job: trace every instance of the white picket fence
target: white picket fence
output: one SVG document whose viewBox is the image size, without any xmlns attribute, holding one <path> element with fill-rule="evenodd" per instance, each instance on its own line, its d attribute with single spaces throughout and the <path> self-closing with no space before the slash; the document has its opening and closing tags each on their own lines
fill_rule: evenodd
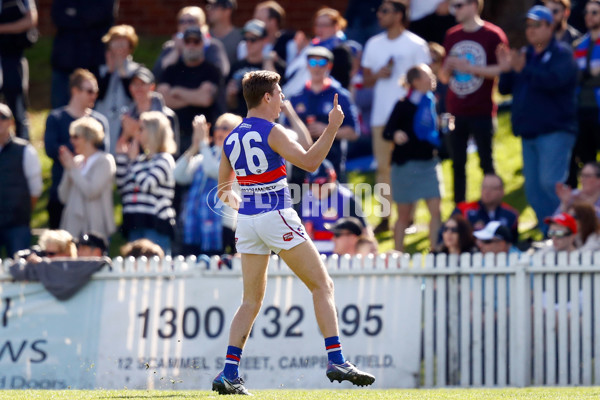
<svg viewBox="0 0 600 400">
<path fill-rule="evenodd" d="M 491 255 L 465 254 L 460 256 L 432 255 L 360 257 L 329 257 L 324 260 L 332 276 L 343 274 L 372 275 L 405 275 L 422 277 L 422 387 L 472 386 L 600 385 L 600 289 L 600 254 L 574 252 L 533 256 L 510 254 Z M 93 279 L 103 279 L 118 274 L 123 277 L 157 275 L 184 274 L 195 268 L 214 270 L 224 269 L 218 257 L 212 257 L 208 263 L 192 257 L 180 259 L 113 259 L 113 271 L 103 270 L 95 275 Z M 269 274 L 290 274 L 289 268 L 276 256 L 271 256 Z M 0 263 L 0 282 L 10 279 L 7 261 Z M 234 272 L 241 270 L 239 258 L 234 258 L 231 265 Z M 409 303 L 397 307 L 411 307 Z"/>
</svg>

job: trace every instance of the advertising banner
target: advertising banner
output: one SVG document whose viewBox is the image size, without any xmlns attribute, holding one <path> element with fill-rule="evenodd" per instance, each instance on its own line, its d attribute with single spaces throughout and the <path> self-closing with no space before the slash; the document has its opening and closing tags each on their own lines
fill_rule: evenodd
<svg viewBox="0 0 600 400">
<path fill-rule="evenodd" d="M 190 271 L 184 274 L 134 274 L 104 273 L 90 281 L 80 292 L 67 301 L 57 301 L 38 283 L 3 283 L 0 287 L 0 389 L 42 388 L 47 389 L 121 389 L 210 389 L 212 380 L 223 367 L 231 320 L 241 301 L 242 287 L 241 274 L 236 271 Z M 377 376 L 374 388 L 417 387 L 420 366 L 421 338 L 421 278 L 377 272 L 353 274 L 347 273 L 331 274 L 335 284 L 338 320 L 344 355 L 360 368 Z M 324 343 L 315 318 L 311 294 L 301 281 L 288 272 L 270 274 L 263 305 L 244 350 L 239 370 L 250 388 L 330 388 L 331 384 L 325 375 L 327 360 Z M 346 382 L 339 387 L 351 386 Z"/>
</svg>

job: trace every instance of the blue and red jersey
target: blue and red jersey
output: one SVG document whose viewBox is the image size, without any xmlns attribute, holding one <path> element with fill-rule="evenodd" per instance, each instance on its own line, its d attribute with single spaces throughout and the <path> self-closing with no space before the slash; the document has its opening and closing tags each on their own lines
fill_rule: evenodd
<svg viewBox="0 0 600 400">
<path fill-rule="evenodd" d="M 239 209 L 239 214 L 248 215 L 260 214 L 265 212 L 283 209 L 291 206 L 291 198 L 287 183 L 287 174 L 285 160 L 268 145 L 268 137 L 275 123 L 259 118 L 247 118 L 226 137 L 223 149 L 234 171 L 241 190 L 242 202 Z"/>
</svg>

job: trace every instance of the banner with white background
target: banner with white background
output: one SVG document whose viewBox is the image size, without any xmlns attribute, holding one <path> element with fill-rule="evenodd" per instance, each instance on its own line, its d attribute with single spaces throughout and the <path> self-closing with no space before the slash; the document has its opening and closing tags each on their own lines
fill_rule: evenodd
<svg viewBox="0 0 600 400">
<path fill-rule="evenodd" d="M 68 301 L 57 301 L 38 283 L 0 283 L 0 389 L 93 389 L 210 389 L 212 380 L 223 367 L 231 319 L 240 303 L 242 286 L 241 275 L 236 271 L 187 270 L 187 273 L 145 274 L 106 272 L 99 274 Z M 352 274 L 348 271 L 342 274 L 333 274 L 340 333 L 344 355 L 360 368 L 377 376 L 374 388 L 417 387 L 421 346 L 421 278 L 382 272 Z M 281 272 L 269 276 L 264 303 L 243 353 L 240 370 L 250 389 L 283 388 L 342 388 L 352 386 L 348 382 L 332 385 L 325 375 L 327 360 L 323 340 L 316 323 L 311 294 L 299 279 L 289 273 Z"/>
</svg>

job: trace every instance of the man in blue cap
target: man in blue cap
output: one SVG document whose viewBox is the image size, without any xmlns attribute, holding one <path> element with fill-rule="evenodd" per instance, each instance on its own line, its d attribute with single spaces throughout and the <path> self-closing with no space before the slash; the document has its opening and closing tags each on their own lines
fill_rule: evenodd
<svg viewBox="0 0 600 400">
<path fill-rule="evenodd" d="M 555 184 L 566 180 L 570 159 L 570 154 L 574 144 L 577 132 L 575 93 L 577 81 L 577 69 L 571 50 L 567 45 L 556 40 L 554 34 L 552 12 L 544 6 L 535 6 L 528 11 L 526 18 L 526 35 L 529 46 L 520 50 L 511 50 L 504 46 L 499 48 L 497 52 L 498 62 L 503 72 L 499 84 L 499 89 L 502 94 L 513 94 L 512 123 L 514 134 L 522 137 L 522 146 L 526 197 L 535 212 L 542 231 L 546 233 L 547 227 L 543 222 L 544 217 L 553 213 L 560 201 L 555 192 Z"/>
</svg>

